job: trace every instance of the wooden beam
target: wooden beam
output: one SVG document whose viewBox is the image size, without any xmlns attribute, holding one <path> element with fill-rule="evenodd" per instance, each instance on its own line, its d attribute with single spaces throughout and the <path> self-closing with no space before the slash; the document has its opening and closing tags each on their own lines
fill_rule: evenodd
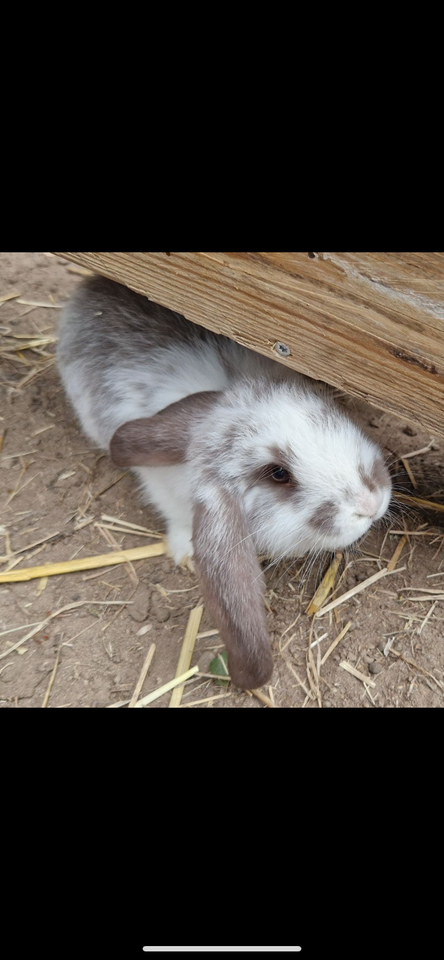
<svg viewBox="0 0 444 960">
<path fill-rule="evenodd" d="M 276 359 L 314 378 L 322 380 L 394 414 L 413 421 L 434 434 L 444 435 L 444 253 L 162 253 L 64 253 L 56 254 L 120 282 L 181 313 L 189 319 Z M 283 343 L 291 351 L 284 360 L 275 344 Z"/>
</svg>

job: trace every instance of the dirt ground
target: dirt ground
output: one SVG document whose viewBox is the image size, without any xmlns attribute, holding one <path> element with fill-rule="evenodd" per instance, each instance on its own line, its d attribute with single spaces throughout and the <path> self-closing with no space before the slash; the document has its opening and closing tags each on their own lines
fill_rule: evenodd
<svg viewBox="0 0 444 960">
<path fill-rule="evenodd" d="M 116 468 L 83 437 L 59 383 L 54 357 L 59 308 L 80 280 L 79 268 L 48 253 L 1 253 L 0 262 L 0 572 L 102 554 L 158 541 L 142 532 L 105 529 L 129 523 L 160 532 L 163 526 L 154 513 L 139 504 L 134 477 Z M 272 683 L 260 692 L 276 707 L 442 707 L 444 703 L 444 608 L 439 590 L 444 588 L 444 514 L 405 506 L 395 508 L 393 522 L 383 521 L 343 558 L 332 596 L 336 598 L 385 567 L 400 542 L 402 530 L 410 531 L 396 564 L 400 571 L 378 580 L 315 621 L 305 611 L 331 560 L 331 555 L 312 569 L 303 559 L 266 570 L 268 622 L 275 663 Z M 197 577 L 163 556 L 123 565 L 34 579 L 26 582 L 0 584 L 0 706 L 5 707 L 105 707 L 126 704 L 132 696 L 150 645 L 155 644 L 154 655 L 140 697 L 174 678 L 190 611 L 201 602 Z M 432 439 L 415 426 L 354 401 L 350 404 L 367 432 L 381 443 L 393 464 L 392 471 L 398 490 L 444 504 L 443 439 Z M 181 707 L 267 709 L 262 699 L 198 674 L 185 685 Z M 204 609 L 192 661 L 204 673 L 223 645 Z M 407 460 L 412 478 L 398 458 L 427 446 L 429 450 Z M 151 702 L 150 708 L 169 707 L 170 692 Z M 349 628 L 322 665 L 320 661 L 349 622 Z M 20 646 L 15 645 L 40 624 L 38 631 Z M 358 678 L 341 666 L 345 662 L 360 673 Z"/>
</svg>

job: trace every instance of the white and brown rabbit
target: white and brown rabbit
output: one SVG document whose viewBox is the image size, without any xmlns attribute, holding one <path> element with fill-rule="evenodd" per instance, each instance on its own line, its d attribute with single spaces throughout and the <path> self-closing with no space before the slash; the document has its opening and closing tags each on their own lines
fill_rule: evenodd
<svg viewBox="0 0 444 960">
<path fill-rule="evenodd" d="M 270 679 L 273 663 L 263 604 L 263 581 L 257 553 L 273 558 L 298 557 L 310 550 L 337 550 L 360 538 L 387 509 L 391 495 L 391 481 L 380 450 L 331 399 L 327 388 L 200 326 L 110 280 L 96 276 L 81 283 L 63 311 L 59 330 L 58 363 L 63 384 L 87 436 L 110 453 L 114 463 L 136 469 L 145 497 L 166 520 L 169 547 L 176 564 L 193 555 L 203 595 L 228 650 L 229 671 L 235 685 L 248 689 L 258 687 Z"/>
</svg>

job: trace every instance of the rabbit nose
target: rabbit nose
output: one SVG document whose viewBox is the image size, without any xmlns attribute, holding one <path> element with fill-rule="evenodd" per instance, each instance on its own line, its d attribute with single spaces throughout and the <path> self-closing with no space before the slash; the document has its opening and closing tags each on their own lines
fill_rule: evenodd
<svg viewBox="0 0 444 960">
<path fill-rule="evenodd" d="M 362 493 L 359 498 L 356 512 L 358 517 L 373 520 L 377 518 L 384 502 L 384 495 L 383 491 L 379 491 L 371 492 L 367 490 L 363 493 Z"/>
</svg>

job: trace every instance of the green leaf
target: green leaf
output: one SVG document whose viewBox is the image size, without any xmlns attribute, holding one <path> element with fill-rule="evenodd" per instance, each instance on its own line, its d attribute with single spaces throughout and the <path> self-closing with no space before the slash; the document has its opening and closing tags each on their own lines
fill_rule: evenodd
<svg viewBox="0 0 444 960">
<path fill-rule="evenodd" d="M 209 666 L 209 671 L 213 674 L 219 677 L 223 677 L 228 675 L 227 656 L 227 652 L 225 651 L 217 655 L 211 662 Z M 218 685 L 224 687 L 229 685 L 229 680 L 218 679 L 217 681 Z"/>
</svg>

